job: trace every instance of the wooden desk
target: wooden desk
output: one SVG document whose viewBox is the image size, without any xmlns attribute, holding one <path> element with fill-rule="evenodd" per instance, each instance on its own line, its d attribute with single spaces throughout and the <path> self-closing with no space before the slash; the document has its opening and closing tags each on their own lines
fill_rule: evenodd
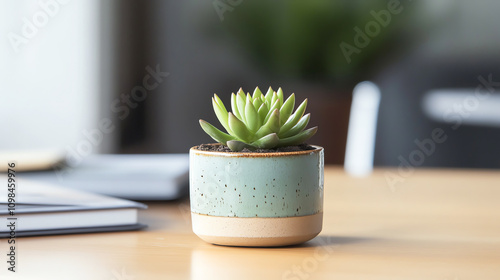
<svg viewBox="0 0 500 280">
<path fill-rule="evenodd" d="M 0 279 L 62 279 L 66 280 L 85 279 L 145 280 L 158 279 L 326 279 L 434 279 L 439 280 L 500 279 L 500 172 L 431 170 L 417 171 L 394 189 L 389 188 L 384 175 L 388 170 L 377 170 L 371 177 L 360 179 L 348 177 L 340 168 L 328 168 L 325 175 L 325 195 L 324 228 L 320 236 L 302 246 L 282 248 L 241 248 L 216 246 L 204 243 L 191 232 L 188 202 L 153 204 L 141 214 L 141 220 L 151 226 L 147 231 L 26 238 L 18 239 L 19 273 L 7 273 L 5 260 L 0 266 Z M 0 239 L 1 252 L 5 259 L 6 241 Z"/>
</svg>

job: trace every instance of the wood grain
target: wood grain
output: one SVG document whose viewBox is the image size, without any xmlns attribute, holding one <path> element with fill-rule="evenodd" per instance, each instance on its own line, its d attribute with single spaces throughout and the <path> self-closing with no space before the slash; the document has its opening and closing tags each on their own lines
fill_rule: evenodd
<svg viewBox="0 0 500 280">
<path fill-rule="evenodd" d="M 5 261 L 0 266 L 0 279 L 197 279 L 385 279 L 434 279 L 439 280 L 500 279 L 500 171 L 446 170 L 418 170 L 394 187 L 388 185 L 384 174 L 397 170 L 377 169 L 372 176 L 365 178 L 348 177 L 340 168 L 328 167 L 325 176 L 324 229 L 318 237 L 301 246 L 280 248 L 244 248 L 216 246 L 204 243 L 191 232 L 189 206 L 186 201 L 150 204 L 150 208 L 141 213 L 141 221 L 150 225 L 146 231 L 23 238 L 18 240 L 18 273 L 9 273 Z M 5 256 L 7 241 L 0 240 L 0 252 Z"/>
</svg>

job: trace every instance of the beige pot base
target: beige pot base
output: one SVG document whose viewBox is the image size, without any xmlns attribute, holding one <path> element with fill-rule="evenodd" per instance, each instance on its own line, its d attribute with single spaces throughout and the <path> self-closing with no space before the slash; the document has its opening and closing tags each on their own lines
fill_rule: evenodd
<svg viewBox="0 0 500 280">
<path fill-rule="evenodd" d="M 274 218 L 250 218 L 228 217 L 222 217 L 203 215 L 192 213 L 193 230 L 201 239 L 209 243 L 220 245 L 233 246 L 262 247 L 284 246 L 298 244 L 305 242 L 315 237 L 321 232 L 323 215 L 322 213 L 311 215 L 296 217 Z"/>
</svg>

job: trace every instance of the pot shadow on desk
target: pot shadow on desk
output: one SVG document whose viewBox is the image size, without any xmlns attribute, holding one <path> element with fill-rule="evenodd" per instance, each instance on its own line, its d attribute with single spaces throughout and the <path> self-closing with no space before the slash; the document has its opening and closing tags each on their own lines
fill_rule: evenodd
<svg viewBox="0 0 500 280">
<path fill-rule="evenodd" d="M 375 238 L 365 237 L 339 236 L 326 235 L 319 235 L 311 240 L 301 244 L 288 246 L 283 248 L 298 248 L 319 247 L 332 246 L 332 247 L 344 245 L 355 244 L 363 243 L 373 241 Z"/>
</svg>

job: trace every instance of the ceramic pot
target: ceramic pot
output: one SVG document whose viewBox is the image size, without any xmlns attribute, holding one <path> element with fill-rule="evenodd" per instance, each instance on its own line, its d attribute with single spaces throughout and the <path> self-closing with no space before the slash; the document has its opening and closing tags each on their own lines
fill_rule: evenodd
<svg viewBox="0 0 500 280">
<path fill-rule="evenodd" d="M 205 241 L 213 244 L 235 246 L 282 246 L 302 243 L 311 239 L 318 235 L 322 229 L 324 152 L 322 147 L 314 146 L 315 150 L 292 152 L 262 153 L 220 152 L 198 150 L 194 146 L 190 151 L 190 197 L 193 232 Z"/>
</svg>

